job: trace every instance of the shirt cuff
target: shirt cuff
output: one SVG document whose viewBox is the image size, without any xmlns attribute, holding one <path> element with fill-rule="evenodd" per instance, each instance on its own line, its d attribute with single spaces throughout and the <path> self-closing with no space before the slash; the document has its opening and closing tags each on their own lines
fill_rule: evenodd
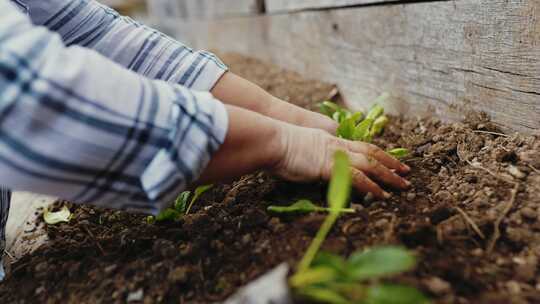
<svg viewBox="0 0 540 304">
<path fill-rule="evenodd" d="M 224 142 L 228 127 L 228 115 L 224 104 L 207 92 L 191 91 L 181 87 L 178 94 L 179 99 L 173 103 L 169 119 L 169 147 L 160 149 L 145 169 L 141 177 L 141 186 L 153 204 L 151 212 L 156 214 L 161 210 L 170 206 L 178 194 L 199 177 L 208 164 L 212 156 Z"/>
</svg>

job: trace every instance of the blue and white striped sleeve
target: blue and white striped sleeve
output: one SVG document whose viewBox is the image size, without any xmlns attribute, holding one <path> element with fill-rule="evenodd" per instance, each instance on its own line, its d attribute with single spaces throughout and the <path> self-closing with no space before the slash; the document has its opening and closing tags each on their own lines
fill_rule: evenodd
<svg viewBox="0 0 540 304">
<path fill-rule="evenodd" d="M 125 67 L 149 78 L 162 80 L 177 83 L 196 90 L 209 91 L 228 68 L 214 55 L 205 51 L 195 51 L 157 31 L 139 23 L 128 17 L 121 16 L 115 11 L 93 0 L 17 0 L 27 6 L 30 17 L 35 24 L 44 26 L 60 34 L 66 45 L 77 45 L 93 49 L 105 56 Z"/>
<path fill-rule="evenodd" d="M 109 207 L 141 211 L 154 214 L 174 200 L 175 196 L 199 175 L 224 140 L 228 124 L 225 106 L 206 92 L 192 90 L 180 85 L 147 78 L 126 69 L 94 51 L 77 46 L 66 47 L 60 36 L 43 27 L 36 26 L 9 1 L 0 0 L 0 96 L 0 184 L 9 188 L 52 195 L 81 203 L 93 203 Z"/>
</svg>

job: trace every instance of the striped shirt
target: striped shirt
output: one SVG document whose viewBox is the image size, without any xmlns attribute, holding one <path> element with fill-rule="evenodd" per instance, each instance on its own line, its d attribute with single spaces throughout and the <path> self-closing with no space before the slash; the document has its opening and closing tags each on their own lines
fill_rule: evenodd
<svg viewBox="0 0 540 304">
<path fill-rule="evenodd" d="M 203 51 L 195 51 L 164 35 L 91 0 L 0 0 L 0 184 L 11 189 L 48 194 L 78 202 L 145 212 L 154 214 L 172 202 L 177 194 L 198 177 L 225 138 L 228 122 L 225 106 L 208 92 L 227 69 L 214 55 Z"/>
</svg>

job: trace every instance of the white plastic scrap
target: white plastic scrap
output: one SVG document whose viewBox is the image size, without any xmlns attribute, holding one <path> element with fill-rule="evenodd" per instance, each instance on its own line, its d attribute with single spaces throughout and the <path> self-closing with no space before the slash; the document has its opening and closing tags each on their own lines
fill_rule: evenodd
<svg viewBox="0 0 540 304">
<path fill-rule="evenodd" d="M 287 275 L 289 271 L 289 267 L 286 263 L 282 263 L 266 274 L 257 279 L 241 289 L 235 294 L 226 300 L 223 304 L 291 304 L 292 302 L 287 281 Z"/>
<path fill-rule="evenodd" d="M 63 207 L 60 211 L 56 212 L 52 212 L 47 209 L 45 211 L 43 215 L 44 220 L 47 224 L 52 225 L 62 222 L 67 222 L 71 219 L 72 215 L 70 211 L 67 207 L 68 206 L 63 206 Z"/>
</svg>

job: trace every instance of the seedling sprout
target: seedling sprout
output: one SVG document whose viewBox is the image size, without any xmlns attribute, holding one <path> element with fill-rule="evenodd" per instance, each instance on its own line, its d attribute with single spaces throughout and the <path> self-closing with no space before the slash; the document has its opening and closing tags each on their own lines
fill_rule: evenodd
<svg viewBox="0 0 540 304">
<path fill-rule="evenodd" d="M 310 200 L 302 199 L 288 206 L 268 206 L 267 210 L 274 213 L 285 214 L 293 213 L 294 214 L 299 214 L 315 212 L 330 212 L 332 208 L 318 206 L 312 203 Z M 355 210 L 351 208 L 342 208 L 338 210 L 341 213 L 355 213 Z"/>
<path fill-rule="evenodd" d="M 298 266 L 297 271 L 290 279 L 290 284 L 297 295 L 319 302 L 337 304 L 351 304 L 355 303 L 378 304 L 396 303 L 401 304 L 417 304 L 430 303 L 423 294 L 414 288 L 393 284 L 380 283 L 379 280 L 410 270 L 416 265 L 415 257 L 404 248 L 393 246 L 378 247 L 354 253 L 346 260 L 339 256 L 326 253 L 319 253 L 319 249 L 339 216 L 349 197 L 351 185 L 351 176 L 348 157 L 343 151 L 337 151 L 334 156 L 334 166 L 327 196 L 329 204 L 329 213 L 315 236 Z M 296 207 L 303 207 L 310 208 L 312 204 L 306 200 L 300 200 Z"/>
<path fill-rule="evenodd" d="M 152 224 L 157 221 L 178 220 L 184 216 L 188 214 L 191 208 L 197 199 L 205 192 L 214 186 L 211 184 L 207 185 L 200 186 L 195 189 L 194 194 L 190 201 L 188 206 L 188 201 L 191 194 L 191 191 L 185 191 L 180 194 L 177 198 L 174 203 L 173 208 L 167 208 L 155 217 L 153 216 L 148 216 L 146 219 L 147 223 Z"/>
</svg>

